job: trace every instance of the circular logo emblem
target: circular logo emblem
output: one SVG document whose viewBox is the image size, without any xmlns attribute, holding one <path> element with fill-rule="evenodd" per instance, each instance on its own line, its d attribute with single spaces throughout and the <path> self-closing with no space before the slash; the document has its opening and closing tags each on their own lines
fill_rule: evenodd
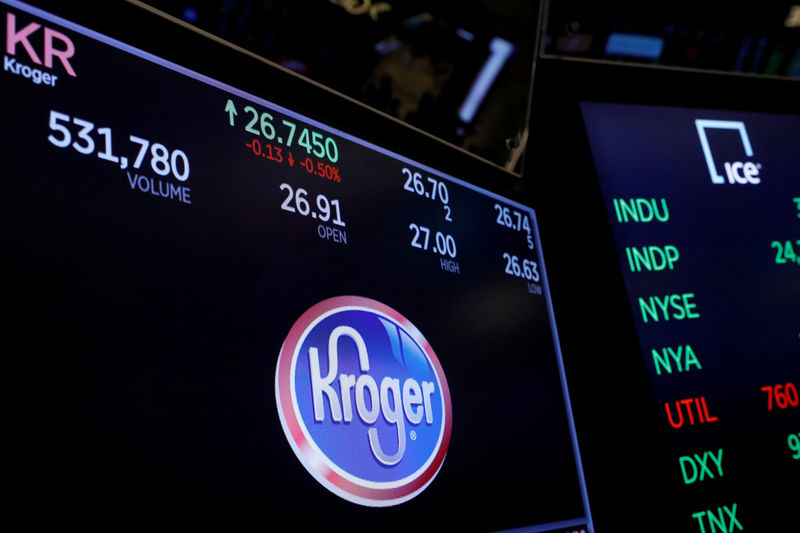
<svg viewBox="0 0 800 533">
<path fill-rule="evenodd" d="M 430 484 L 442 465 L 450 440 L 452 417 L 449 390 L 442 368 L 432 348 L 413 324 L 395 310 L 377 301 L 357 296 L 343 296 L 325 300 L 308 309 L 293 325 L 281 349 L 276 370 L 276 399 L 282 426 L 292 448 L 304 467 L 325 487 L 344 499 L 363 505 L 376 507 L 396 505 L 414 498 Z"/>
</svg>

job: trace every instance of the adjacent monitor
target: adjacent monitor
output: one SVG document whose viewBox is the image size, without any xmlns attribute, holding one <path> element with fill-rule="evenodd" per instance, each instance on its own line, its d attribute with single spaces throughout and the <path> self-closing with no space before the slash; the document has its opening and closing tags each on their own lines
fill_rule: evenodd
<svg viewBox="0 0 800 533">
<path fill-rule="evenodd" d="M 373 141 L 378 134 L 356 120 L 339 130 L 314 114 L 296 112 L 285 96 L 278 105 L 268 97 L 287 75 L 263 64 L 248 74 L 258 96 L 62 17 L 20 2 L 1 2 L 5 68 L 0 73 L 4 127 L 1 136 L 4 342 L 7 365 L 3 440 L 5 481 L 10 512 L 29 521 L 111 525 L 137 523 L 220 524 L 267 528 L 290 521 L 304 530 L 347 524 L 349 531 L 416 530 L 466 523 L 475 531 L 592 532 L 592 524 L 535 213 L 530 207 L 471 184 L 477 179 L 437 171 L 437 160 L 465 156 L 419 135 L 417 144 L 436 148 L 425 161 Z M 112 6 L 103 18 L 110 28 L 136 19 L 138 40 L 190 48 L 203 38 L 176 24 L 163 36 L 145 23 L 165 27 L 165 21 L 130 6 Z M 206 57 L 211 71 L 237 54 L 219 44 L 203 42 L 220 55 Z M 323 89 L 307 87 L 296 103 L 313 111 L 315 98 L 332 99 Z M 391 131 L 401 127 L 377 117 L 374 122 Z M 483 172 L 483 163 L 474 162 L 473 175 Z"/>
<path fill-rule="evenodd" d="M 800 495 L 800 406 L 797 392 L 800 387 L 800 211 L 800 112 L 795 81 L 545 58 L 538 63 L 530 159 L 536 160 L 540 172 L 532 178 L 541 203 L 536 206 L 549 269 L 550 282 L 594 516 L 598 531 L 731 532 L 792 528 Z"/>
<path fill-rule="evenodd" d="M 692 531 L 762 531 L 765 524 L 792 523 L 796 516 L 797 484 L 800 465 L 800 313 L 800 180 L 800 116 L 739 111 L 583 102 L 581 108 L 628 298 L 660 420 L 668 440 L 675 478 L 680 480 Z"/>
</svg>

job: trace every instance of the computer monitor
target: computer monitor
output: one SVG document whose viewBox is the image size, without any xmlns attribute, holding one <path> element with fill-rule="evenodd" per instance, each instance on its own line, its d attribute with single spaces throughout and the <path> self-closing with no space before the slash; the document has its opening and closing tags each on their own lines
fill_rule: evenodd
<svg viewBox="0 0 800 533">
<path fill-rule="evenodd" d="M 538 197 L 549 200 L 538 208 L 564 354 L 574 394 L 575 412 L 597 527 L 624 530 L 637 523 L 658 531 L 764 531 L 793 524 L 800 493 L 800 411 L 797 392 L 800 381 L 799 267 L 800 193 L 798 186 L 800 123 L 795 81 L 546 58 L 538 62 L 531 149 L 541 171 L 535 178 Z M 585 273 L 579 278 L 565 273 L 571 267 Z"/>
<path fill-rule="evenodd" d="M 79 523 L 94 527 L 146 523 L 265 528 L 290 522 L 300 530 L 347 525 L 349 531 L 428 530 L 434 527 L 565 532 L 593 530 L 535 212 L 518 192 L 520 179 L 235 48 L 133 3 L 84 4 L 2 2 L 3 38 L 2 229 L 5 309 L 4 344 L 8 362 L 4 434 L 6 502 L 12 516 L 32 523 Z"/>
</svg>

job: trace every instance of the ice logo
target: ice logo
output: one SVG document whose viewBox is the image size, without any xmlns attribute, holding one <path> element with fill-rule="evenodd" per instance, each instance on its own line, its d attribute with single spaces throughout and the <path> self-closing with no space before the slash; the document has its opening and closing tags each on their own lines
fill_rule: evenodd
<svg viewBox="0 0 800 533">
<path fill-rule="evenodd" d="M 293 325 L 281 349 L 276 370 L 276 399 L 281 423 L 290 445 L 303 465 L 319 483 L 346 500 L 366 506 L 379 507 L 396 505 L 414 498 L 430 484 L 442 466 L 451 435 L 452 413 L 448 386 L 441 366 L 432 348 L 413 324 L 395 310 L 377 301 L 357 296 L 342 296 L 325 300 L 308 309 Z"/>
<path fill-rule="evenodd" d="M 712 183 L 717 184 L 726 184 L 725 178 L 719 174 L 714 157 L 712 154 L 707 135 L 707 130 L 732 130 L 738 132 L 746 156 L 752 158 L 754 154 L 745 125 L 742 121 L 735 121 L 696 119 L 695 123 Z M 729 184 L 756 185 L 761 183 L 760 173 L 762 164 L 750 161 L 724 161 L 723 166 Z"/>
</svg>

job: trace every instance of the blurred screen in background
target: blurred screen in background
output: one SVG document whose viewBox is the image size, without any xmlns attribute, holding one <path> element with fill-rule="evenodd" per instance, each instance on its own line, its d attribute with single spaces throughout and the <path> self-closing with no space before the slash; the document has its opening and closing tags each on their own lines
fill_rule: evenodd
<svg viewBox="0 0 800 533">
<path fill-rule="evenodd" d="M 519 0 L 496 2 L 486 0 L 452 1 L 305 0 L 147 0 L 150 5 L 412 125 L 506 169 L 521 173 L 521 154 L 527 121 L 538 3 Z"/>
</svg>

